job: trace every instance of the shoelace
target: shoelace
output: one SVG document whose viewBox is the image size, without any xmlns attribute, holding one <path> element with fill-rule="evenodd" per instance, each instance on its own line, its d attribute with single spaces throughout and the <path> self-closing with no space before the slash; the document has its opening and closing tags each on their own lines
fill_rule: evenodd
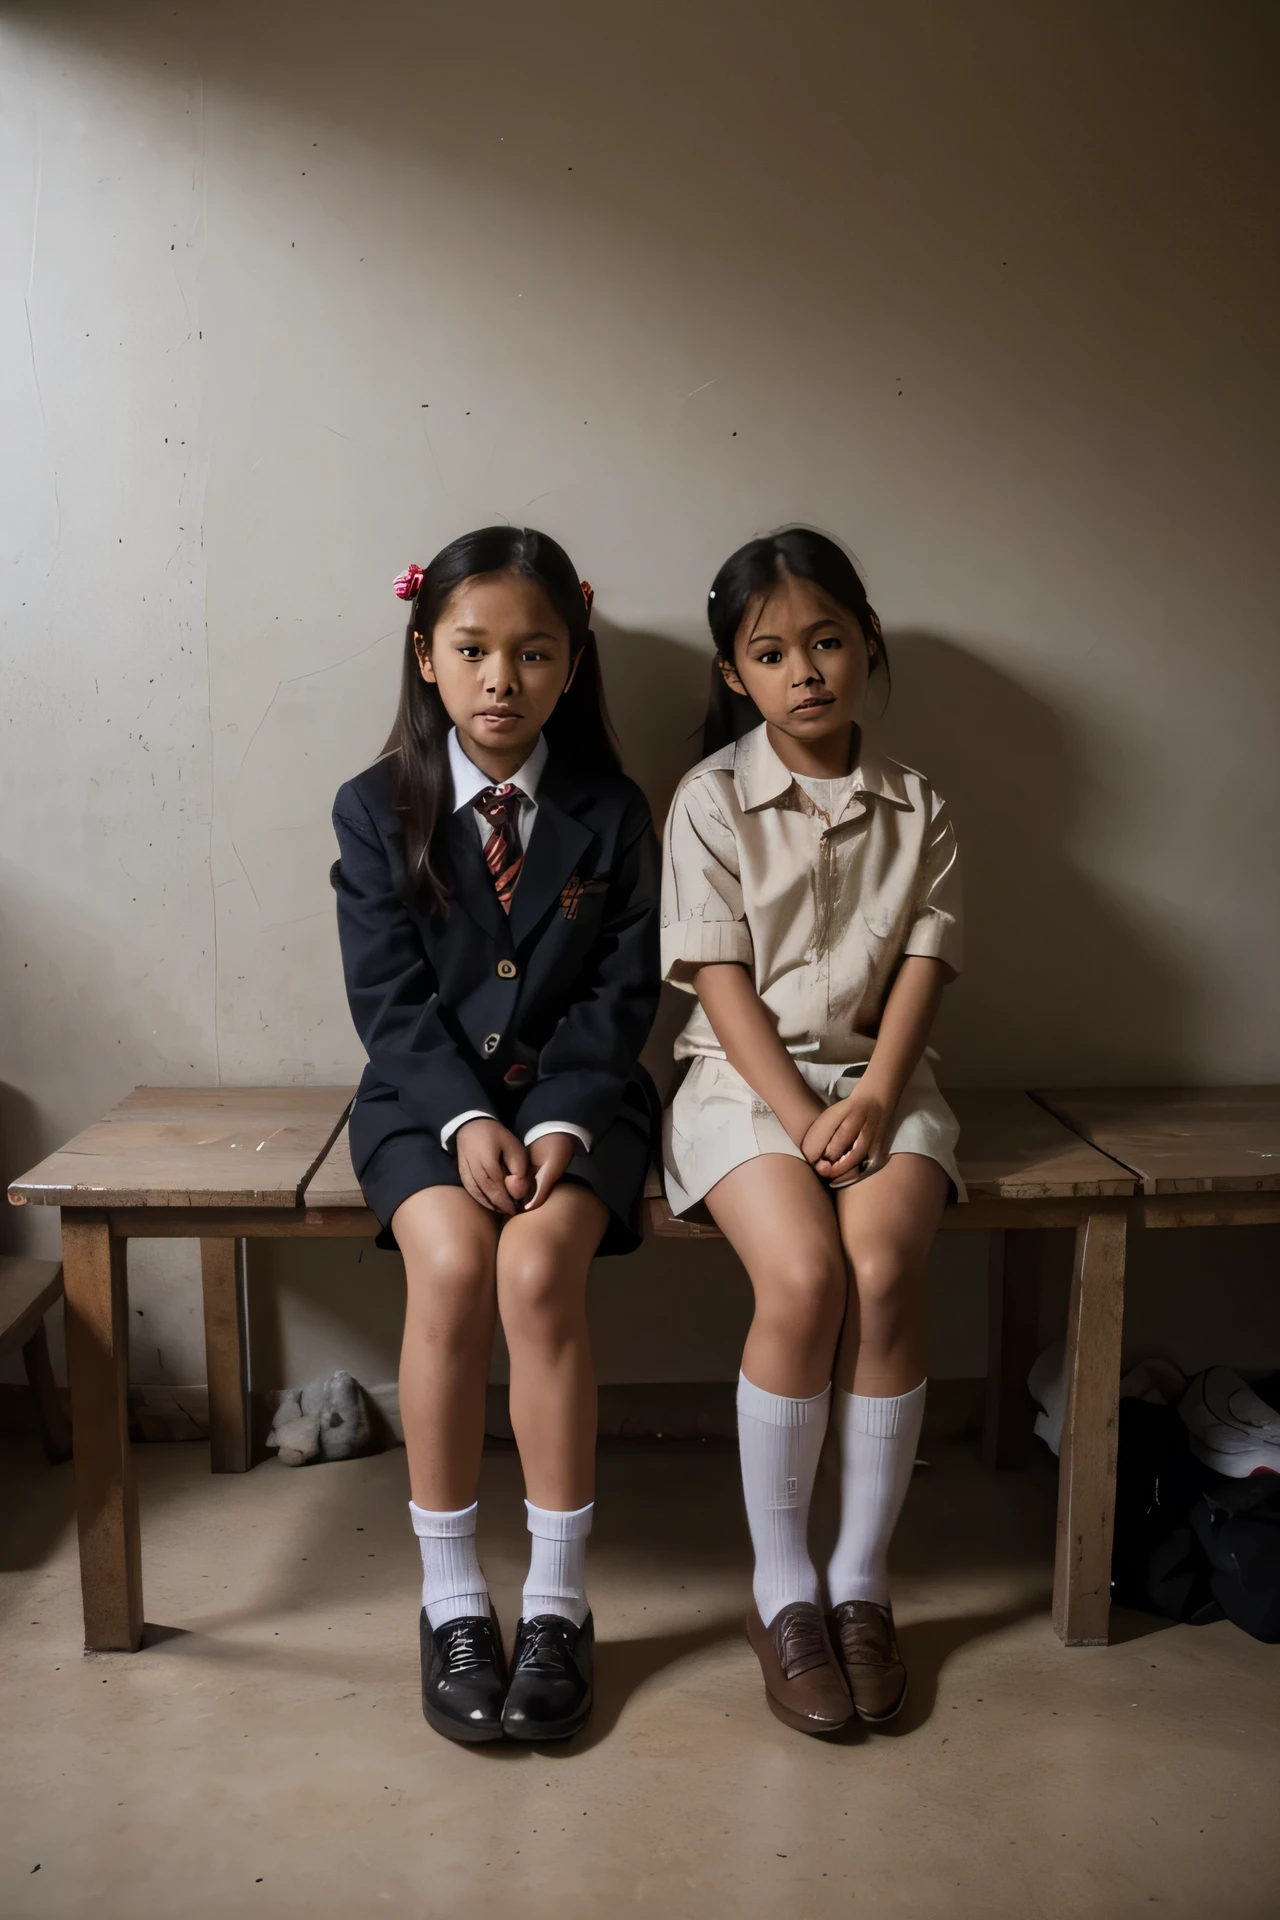
<svg viewBox="0 0 1280 1920">
<path fill-rule="evenodd" d="M 573 1669 L 573 1661 L 563 1634 L 563 1627 L 567 1623 L 544 1617 L 537 1617 L 528 1624 L 515 1662 L 516 1670 L 529 1670 L 547 1673 L 567 1673 Z"/>
<path fill-rule="evenodd" d="M 492 1658 L 483 1624 L 461 1619 L 452 1625 L 441 1646 L 441 1662 L 446 1672 L 452 1677 L 491 1664 Z"/>
<path fill-rule="evenodd" d="M 778 1656 L 785 1675 L 790 1680 L 828 1661 L 828 1653 L 821 1617 L 815 1608 L 796 1609 L 785 1612 L 778 1636 Z"/>
</svg>

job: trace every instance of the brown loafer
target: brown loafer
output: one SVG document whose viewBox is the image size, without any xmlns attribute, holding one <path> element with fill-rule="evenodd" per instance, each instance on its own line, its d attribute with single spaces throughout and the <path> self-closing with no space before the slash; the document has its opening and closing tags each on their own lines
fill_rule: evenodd
<svg viewBox="0 0 1280 1920">
<path fill-rule="evenodd" d="M 865 1601 L 855 1600 L 839 1604 L 828 1616 L 828 1626 L 859 1717 L 872 1724 L 890 1720 L 902 1709 L 907 1691 L 907 1674 L 897 1643 L 891 1607 Z"/>
<path fill-rule="evenodd" d="M 820 1609 L 812 1603 L 793 1603 L 783 1608 L 766 1628 L 754 1606 L 746 1620 L 747 1636 L 761 1666 L 769 1708 L 787 1726 L 812 1735 L 836 1731 L 854 1717 L 849 1694 L 828 1638 Z"/>
</svg>

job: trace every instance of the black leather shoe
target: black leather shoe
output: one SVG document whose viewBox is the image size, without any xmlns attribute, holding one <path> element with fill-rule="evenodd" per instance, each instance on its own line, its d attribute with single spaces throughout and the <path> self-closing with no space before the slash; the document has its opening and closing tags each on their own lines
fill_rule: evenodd
<svg viewBox="0 0 1280 1920">
<path fill-rule="evenodd" d="M 590 1613 L 580 1628 L 560 1615 L 543 1614 L 518 1621 L 509 1688 L 502 1714 L 502 1728 L 510 1739 L 533 1742 L 568 1738 L 579 1731 L 588 1721 L 593 1702 L 594 1627 Z"/>
<path fill-rule="evenodd" d="M 499 1626 L 495 1616 L 463 1616 L 432 1630 L 425 1608 L 420 1613 L 420 1637 L 423 1714 L 433 1729 L 448 1739 L 466 1743 L 479 1743 L 501 1739 L 503 1702 L 506 1686 L 506 1671 Z"/>
</svg>

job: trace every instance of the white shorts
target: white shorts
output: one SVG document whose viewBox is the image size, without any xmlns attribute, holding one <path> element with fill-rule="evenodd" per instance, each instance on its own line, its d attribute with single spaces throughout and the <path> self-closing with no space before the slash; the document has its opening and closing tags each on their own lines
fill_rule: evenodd
<svg viewBox="0 0 1280 1920">
<path fill-rule="evenodd" d="M 674 1214 L 681 1215 L 697 1205 L 716 1184 L 737 1167 L 760 1155 L 778 1153 L 804 1159 L 772 1110 L 722 1057 L 697 1055 L 663 1117 L 663 1156 L 666 1198 Z M 915 1153 L 935 1160 L 946 1172 L 961 1203 L 968 1198 L 955 1156 L 959 1125 L 939 1090 L 927 1060 L 922 1059 L 907 1084 L 898 1107 L 889 1153 Z M 834 1101 L 837 1081 L 864 1063 L 840 1065 L 795 1061 L 806 1082 L 828 1105 Z"/>
</svg>

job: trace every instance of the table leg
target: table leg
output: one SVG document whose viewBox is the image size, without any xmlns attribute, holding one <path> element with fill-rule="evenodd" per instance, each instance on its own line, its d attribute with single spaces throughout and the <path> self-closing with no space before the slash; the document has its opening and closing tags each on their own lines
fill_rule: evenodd
<svg viewBox="0 0 1280 1920">
<path fill-rule="evenodd" d="M 1055 1629 L 1067 1646 L 1107 1644 L 1108 1635 L 1125 1271 L 1127 1214 L 1124 1206 L 1096 1210 L 1077 1232 L 1065 1360 L 1065 1409 L 1061 1444 L 1053 1612 Z"/>
<path fill-rule="evenodd" d="M 243 1473 L 251 1466 L 250 1422 L 243 1287 L 245 1241 L 239 1239 L 221 1238 L 200 1241 L 210 1433 L 210 1468 L 213 1473 Z"/>
<path fill-rule="evenodd" d="M 994 1233 L 988 1297 L 988 1366 L 983 1431 L 983 1461 L 991 1470 L 1025 1466 L 1033 1433 L 1035 1407 L 1027 1386 L 1027 1377 L 1038 1350 L 1040 1283 L 1049 1231 L 1044 1229 L 1009 1229 Z"/>
<path fill-rule="evenodd" d="M 85 1638 L 87 1650 L 136 1650 L 141 1642 L 143 1626 L 140 1529 L 128 1423 L 128 1329 L 126 1243 L 112 1234 L 106 1216 L 64 1209 L 62 1231 L 67 1353 Z"/>
</svg>

